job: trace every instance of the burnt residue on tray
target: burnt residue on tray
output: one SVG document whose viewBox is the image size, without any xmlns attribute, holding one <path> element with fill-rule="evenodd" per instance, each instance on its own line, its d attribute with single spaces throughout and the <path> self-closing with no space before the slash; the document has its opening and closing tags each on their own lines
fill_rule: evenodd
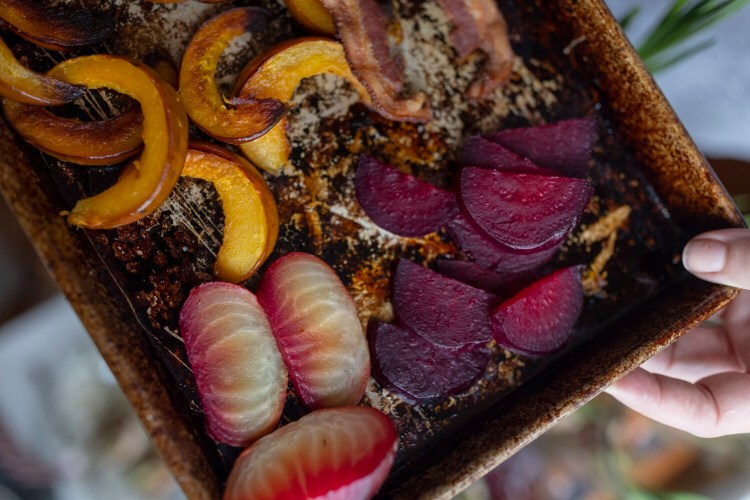
<svg viewBox="0 0 750 500">
<path fill-rule="evenodd" d="M 679 250 L 684 240 L 630 153 L 612 129 L 595 91 L 571 63 L 572 40 L 538 20 L 541 7 L 534 3 L 500 2 L 517 56 L 511 81 L 495 97 L 483 102 L 469 102 L 462 96 L 482 62 L 480 54 L 460 63 L 448 43 L 448 22 L 434 1 L 396 1 L 393 5 L 406 44 L 407 86 L 428 90 L 436 118 L 427 125 L 392 123 L 372 113 L 359 103 L 355 92 L 342 80 L 326 76 L 305 80 L 295 95 L 296 107 L 290 112 L 288 130 L 293 146 L 290 162 L 277 177 L 265 176 L 277 200 L 281 224 L 279 241 L 271 260 L 293 250 L 318 254 L 336 270 L 356 300 L 363 325 L 372 317 L 387 321 L 394 317 L 390 302 L 390 277 L 394 261 L 401 256 L 429 265 L 439 256 L 455 256 L 458 251 L 443 231 L 423 238 L 399 238 L 375 226 L 361 210 L 354 194 L 354 167 L 358 154 L 369 154 L 438 185 L 451 188 L 458 169 L 457 158 L 462 141 L 470 134 L 588 115 L 596 116 L 599 135 L 590 177 L 597 193 L 581 223 L 586 227 L 622 206 L 631 209 L 626 222 L 614 229 L 614 236 L 593 243 L 580 240 L 580 231 L 569 240 L 551 267 L 592 263 L 601 255 L 608 257 L 601 272 L 597 272 L 569 350 L 592 336 L 604 334 L 607 322 L 654 293 L 678 272 Z M 86 232 L 112 279 L 108 285 L 140 327 L 167 378 L 173 401 L 190 422 L 218 477 L 225 478 L 238 450 L 215 444 L 204 432 L 200 407 L 178 326 L 179 309 L 193 285 L 213 279 L 212 269 L 221 240 L 224 221 L 220 203 L 210 183 L 184 178 L 158 212 L 136 223 L 113 230 Z M 485 375 L 467 394 L 420 406 L 408 405 L 371 380 L 364 401 L 388 413 L 398 427 L 401 443 L 395 472 L 410 473 L 410 462 L 470 420 L 556 358 L 530 360 L 496 348 Z M 218 6 L 191 2 L 173 5 L 113 0 L 100 3 L 119 12 L 116 37 L 95 49 L 141 57 L 162 46 L 177 64 L 188 39 L 202 20 L 241 1 Z M 116 179 L 119 167 L 87 168 L 72 166 L 30 150 L 35 167 L 53 178 L 68 210 L 78 198 L 98 191 Z M 257 37 L 230 50 L 219 75 L 225 85 L 250 57 L 279 40 L 299 35 L 278 1 L 259 2 L 274 13 L 275 25 L 267 37 Z M 91 91 L 76 111 L 84 118 L 115 112 L 130 103 Z M 13 39 L 13 45 L 40 69 L 59 56 Z M 282 423 L 297 418 L 305 412 L 290 389 Z M 252 291 L 257 287 L 257 276 L 245 283 Z"/>
</svg>

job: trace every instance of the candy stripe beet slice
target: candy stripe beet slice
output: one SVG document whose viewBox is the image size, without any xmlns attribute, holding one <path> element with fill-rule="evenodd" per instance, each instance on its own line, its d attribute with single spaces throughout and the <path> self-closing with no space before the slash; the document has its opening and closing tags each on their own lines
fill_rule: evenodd
<svg viewBox="0 0 750 500">
<path fill-rule="evenodd" d="M 439 259 L 436 263 L 437 271 L 448 277 L 479 289 L 488 291 L 501 297 L 510 297 L 534 281 L 536 276 L 535 271 L 525 271 L 517 273 L 501 272 L 491 269 L 486 269 L 475 262 L 449 259 Z"/>
<path fill-rule="evenodd" d="M 543 175 L 557 175 L 553 171 L 541 168 L 536 165 L 530 160 L 521 156 L 498 144 L 480 136 L 472 136 L 464 143 L 464 147 L 462 153 L 462 164 L 466 166 L 470 166 L 499 169 L 509 171 L 528 173 Z"/>
<path fill-rule="evenodd" d="M 192 290 L 180 313 L 180 331 L 185 342 L 188 358 L 194 373 L 200 401 L 205 414 L 207 431 L 215 440 L 234 446 L 247 446 L 256 439 L 273 430 L 279 420 L 286 397 L 287 373 L 274 339 L 268 319 L 252 293 L 241 287 L 227 283 L 211 282 L 198 286 Z"/>
<path fill-rule="evenodd" d="M 486 138 L 530 160 L 541 167 L 550 169 L 564 175 L 583 178 L 588 170 L 588 165 L 597 136 L 595 119 L 592 117 L 578 119 L 564 120 L 557 123 L 533 127 L 512 129 L 502 131 L 486 136 Z"/>
<path fill-rule="evenodd" d="M 274 262 L 263 277 L 258 292 L 258 300 L 266 312 L 296 392 L 305 404 L 312 409 L 357 404 L 362 397 L 370 374 L 370 358 L 366 340 L 353 300 L 336 274 L 324 261 L 312 255 L 303 253 L 290 253 Z"/>
<path fill-rule="evenodd" d="M 557 253 L 564 241 L 547 249 L 531 253 L 518 253 L 510 251 L 507 247 L 500 245 L 487 235 L 470 220 L 462 215 L 458 215 L 448 224 L 447 229 L 457 246 L 469 257 L 481 266 L 504 274 L 511 273 L 516 273 L 536 268 L 552 259 Z"/>
<path fill-rule="evenodd" d="M 487 343 L 491 338 L 491 332 L 487 319 L 494 297 L 488 293 L 442 275 L 434 271 L 405 259 L 401 259 L 396 268 L 393 299 L 396 315 L 400 322 L 431 342 L 446 347 L 459 347 L 474 343 Z"/>
<path fill-rule="evenodd" d="M 477 344 L 462 348 L 447 348 L 435 344 L 407 328 L 403 328 L 393 324 L 371 323 L 368 328 L 368 337 L 373 360 L 374 375 L 382 385 L 397 394 L 406 401 L 413 404 L 424 403 L 463 392 L 469 388 L 484 372 L 490 357 L 490 351 L 484 346 Z"/>
<path fill-rule="evenodd" d="M 471 220 L 495 241 L 518 253 L 533 253 L 553 247 L 563 241 L 576 226 L 579 218 L 588 204 L 593 192 L 592 188 L 586 181 L 579 179 L 508 172 L 471 167 L 466 167 L 462 170 L 460 184 L 460 202 Z"/>
<path fill-rule="evenodd" d="M 575 324 L 582 310 L 584 295 L 581 279 L 581 265 L 560 270 L 527 287 L 511 299 L 503 303 L 493 311 L 490 321 L 495 339 L 500 346 L 523 354 L 534 355 L 549 354 L 561 348 L 568 340 Z"/>
<path fill-rule="evenodd" d="M 365 212 L 377 225 L 397 235 L 411 237 L 422 236 L 436 231 L 458 213 L 455 197 L 452 193 L 422 181 L 413 176 L 399 171 L 371 157 L 364 156 L 359 159 L 356 175 L 356 191 L 357 197 Z"/>
<path fill-rule="evenodd" d="M 368 499 L 375 495 L 390 471 L 398 446 L 398 438 L 393 424 L 388 417 L 373 408 L 360 406 L 320 410 L 315 411 L 265 437 L 243 452 L 236 461 L 230 474 L 223 498 L 227 500 L 326 499 L 333 500 Z"/>
</svg>

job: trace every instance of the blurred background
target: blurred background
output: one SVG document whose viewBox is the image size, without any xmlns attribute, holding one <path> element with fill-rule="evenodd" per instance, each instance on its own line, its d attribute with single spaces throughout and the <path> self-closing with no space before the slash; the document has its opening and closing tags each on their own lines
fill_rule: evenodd
<svg viewBox="0 0 750 500">
<path fill-rule="evenodd" d="M 58 293 L 5 204 L 0 200 L 0 427 L 0 499 L 175 499 L 184 498 L 150 443 L 139 422 L 72 310 Z M 580 409 L 460 496 L 465 499 L 722 499 L 733 500 L 750 499 L 750 435 L 710 440 L 700 439 L 660 426 L 620 406 L 605 394 Z M 611 0 L 607 2 L 647 61 L 663 91 L 742 209 L 750 212 L 750 45 L 748 1 L 648 0 Z"/>
</svg>

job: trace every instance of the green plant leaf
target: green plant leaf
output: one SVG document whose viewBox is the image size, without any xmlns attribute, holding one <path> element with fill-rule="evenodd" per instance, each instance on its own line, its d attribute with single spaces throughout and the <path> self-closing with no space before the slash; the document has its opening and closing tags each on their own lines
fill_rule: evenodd
<svg viewBox="0 0 750 500">
<path fill-rule="evenodd" d="M 638 47 L 638 51 L 648 68 L 653 72 L 659 71 L 678 63 L 707 48 L 712 44 L 712 39 L 690 45 L 685 49 L 686 43 L 693 40 L 695 36 L 703 32 L 708 28 L 749 3 L 750 0 L 673 0 L 671 6 L 663 15 Z M 638 12 L 637 8 L 629 10 L 623 17 L 621 23 L 625 27 L 630 26 Z"/>
<path fill-rule="evenodd" d="M 623 30 L 627 30 L 632 24 L 635 19 L 640 13 L 641 9 L 637 5 L 627 12 L 620 18 L 619 23 Z"/>
<path fill-rule="evenodd" d="M 661 71 L 682 61 L 714 45 L 716 41 L 709 39 L 690 47 L 675 54 L 660 58 L 655 56 L 646 61 L 647 68 L 653 73 Z"/>
</svg>

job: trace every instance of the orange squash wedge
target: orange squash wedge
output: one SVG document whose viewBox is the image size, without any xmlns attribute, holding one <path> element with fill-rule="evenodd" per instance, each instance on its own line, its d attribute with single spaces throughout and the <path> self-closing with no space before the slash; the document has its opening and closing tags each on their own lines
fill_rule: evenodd
<svg viewBox="0 0 750 500">
<path fill-rule="evenodd" d="M 110 15 L 86 9 L 77 9 L 65 6 L 51 6 L 40 3 L 35 0 L 3 0 L 0 4 L 0 18 L 8 24 L 13 31 L 35 44 L 47 48 L 55 50 L 70 50 L 99 43 L 107 39 L 114 30 L 115 25 L 114 18 Z"/>
<path fill-rule="evenodd" d="M 260 173 L 244 159 L 220 147 L 205 142 L 191 142 L 182 176 L 202 179 L 213 184 L 219 196 L 225 216 L 225 224 L 222 244 L 219 250 L 215 267 L 215 274 L 221 280 L 234 283 L 242 282 L 252 276 L 272 253 L 278 236 L 279 224 L 277 208 L 272 194 Z"/>
<path fill-rule="evenodd" d="M 80 165 L 95 166 L 113 165 L 134 156 L 142 150 L 142 126 L 143 118 L 139 110 L 131 108 L 116 118 L 99 121 L 84 122 L 55 115 L 43 107 L 26 105 L 7 99 L 3 99 L 3 108 L 6 118 L 21 137 L 36 148 L 58 159 Z"/>
<path fill-rule="evenodd" d="M 274 99 L 227 99 L 221 95 L 216 85 L 215 76 L 219 58 L 224 50 L 234 38 L 245 33 L 264 30 L 270 20 L 267 11 L 253 7 L 242 7 L 228 10 L 209 20 L 201 26 L 190 42 L 183 57 L 179 79 L 179 92 L 188 115 L 199 128 L 216 139 L 231 143 L 239 143 L 252 140 L 264 134 L 280 120 L 286 112 L 286 105 Z"/>
<path fill-rule="evenodd" d="M 283 0 L 286 6 L 294 18 L 303 26 L 309 30 L 320 34 L 332 36 L 336 35 L 336 28 L 332 17 L 319 0 Z"/>
<path fill-rule="evenodd" d="M 240 75 L 235 93 L 241 99 L 253 97 L 258 99 L 271 98 L 290 105 L 295 90 L 303 79 L 320 74 L 334 74 L 347 80 L 358 92 L 364 103 L 371 104 L 369 94 L 353 74 L 346 60 L 343 48 L 340 43 L 329 39 L 309 37 L 287 41 L 277 45 L 251 62 Z M 270 173 L 277 174 L 288 160 L 291 149 L 286 130 L 286 118 L 282 118 L 272 129 L 263 136 L 253 141 L 240 145 L 242 152 L 257 166 Z"/>
<path fill-rule="evenodd" d="M 68 84 L 51 77 L 34 72 L 22 65 L 15 57 L 4 41 L 0 37 L 0 95 L 18 102 L 40 106 L 48 105 L 52 106 L 66 103 L 81 97 L 85 91 L 82 87 Z"/>
<path fill-rule="evenodd" d="M 55 67 L 55 73 L 66 82 L 83 85 L 89 88 L 108 88 L 127 95 L 139 101 L 143 112 L 142 135 L 144 147 L 142 156 L 126 167 L 118 180 L 113 186 L 94 196 L 78 201 L 68 217 L 69 223 L 88 228 L 101 229 L 115 227 L 133 222 L 155 211 L 172 191 L 181 173 L 186 155 L 188 140 L 188 118 L 175 92 L 152 68 L 126 57 L 107 55 L 90 55 L 66 60 Z"/>
</svg>

